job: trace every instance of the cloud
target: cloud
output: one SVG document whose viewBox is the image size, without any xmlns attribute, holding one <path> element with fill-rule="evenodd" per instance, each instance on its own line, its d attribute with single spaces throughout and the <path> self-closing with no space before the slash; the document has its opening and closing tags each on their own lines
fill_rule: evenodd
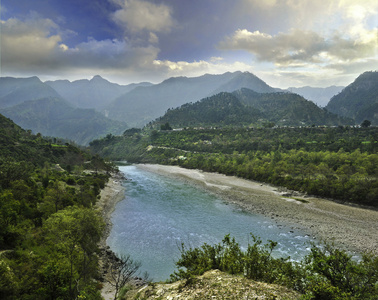
<svg viewBox="0 0 378 300">
<path fill-rule="evenodd" d="M 182 76 L 187 76 L 191 77 L 196 76 L 200 76 L 206 73 L 217 74 L 221 74 L 226 72 L 243 71 L 253 71 L 251 65 L 238 61 L 230 63 L 223 62 L 221 58 L 216 58 L 215 60 L 207 61 L 203 60 L 197 61 L 192 62 L 180 61 L 175 62 L 167 60 L 156 60 L 153 62 L 155 74 L 163 74 L 167 77 Z"/>
<path fill-rule="evenodd" d="M 348 61 L 358 60 L 374 56 L 377 43 L 376 37 L 378 33 L 377 29 L 362 32 L 364 36 L 359 40 L 344 37 L 338 33 L 333 36 L 326 38 L 313 31 L 292 30 L 287 33 L 279 33 L 275 35 L 268 34 L 257 31 L 251 32 L 245 29 L 238 29 L 231 37 L 227 37 L 219 43 L 218 48 L 225 50 L 245 50 L 255 55 L 259 61 L 263 61 L 272 62 L 279 66 L 294 66 L 303 64 L 314 63 L 322 64 L 326 63 L 330 63 L 335 60 Z"/>
<path fill-rule="evenodd" d="M 268 0 L 264 1 L 258 0 L 240 0 L 239 4 L 236 5 L 239 15 L 248 15 L 257 19 L 261 15 L 270 19 L 267 23 L 268 28 L 271 23 L 275 29 L 279 23 L 281 30 L 285 31 L 291 28 L 300 28 L 303 30 L 312 30 L 318 32 L 332 30 L 336 27 L 342 26 L 349 27 L 355 24 L 367 23 L 371 17 L 376 24 L 376 17 L 378 5 L 376 0 L 319 0 L 315 1 L 311 0 Z"/>
<path fill-rule="evenodd" d="M 346 74 L 344 75 L 353 74 L 360 74 L 368 70 L 378 70 L 378 60 L 374 59 L 366 59 L 364 60 L 352 62 L 340 62 L 328 65 L 323 68 L 327 71 L 331 70 L 335 70 L 339 72 L 339 74 Z"/>
<path fill-rule="evenodd" d="M 222 61 L 225 59 L 222 57 L 211 57 L 210 60 L 211 62 L 215 62 Z"/>
<path fill-rule="evenodd" d="M 305 32 L 300 30 L 296 30 L 289 33 L 288 34 L 280 33 L 274 36 L 257 31 L 251 32 L 245 29 L 241 30 L 240 29 L 235 32 L 233 36 L 228 37 L 219 44 L 219 48 L 225 50 L 245 50 L 254 54 L 259 61 L 267 61 L 282 65 L 297 62 L 312 62 L 317 61 L 316 55 L 319 53 L 326 50 L 326 43 L 324 39 L 314 32 Z"/>
<path fill-rule="evenodd" d="M 135 68 L 140 67 L 140 68 L 156 59 L 159 49 L 152 46 L 144 47 L 135 47 L 125 41 L 113 40 L 106 40 L 98 41 L 94 39 L 90 39 L 86 42 L 80 43 L 74 48 L 68 49 L 63 56 L 72 67 L 98 68 L 107 69 L 116 69 Z"/>
<path fill-rule="evenodd" d="M 133 32 L 137 32 L 145 30 L 152 32 L 169 32 L 174 24 L 172 16 L 172 12 L 170 7 L 164 4 L 156 4 L 141 0 L 111 0 L 122 7 L 113 14 L 113 20 L 118 24 L 124 27 L 125 30 Z"/>
<path fill-rule="evenodd" d="M 9 76 L 17 76 L 21 74 L 28 76 L 36 75 L 45 78 L 89 78 L 95 74 L 101 74 L 111 78 L 116 78 L 121 82 L 127 78 L 132 78 L 132 80 L 151 81 L 158 82 L 168 77 L 177 76 L 198 76 L 208 73 L 218 74 L 230 71 L 252 71 L 250 65 L 238 61 L 230 63 L 225 62 L 222 57 L 213 57 L 208 61 L 203 60 L 190 62 L 182 61 L 159 60 L 158 56 L 160 49 L 154 45 L 158 42 L 158 36 L 150 31 L 149 36 L 149 44 L 142 46 L 134 40 L 122 39 L 111 39 L 97 40 L 93 38 L 89 38 L 85 41 L 72 46 L 65 45 L 64 40 L 66 32 L 52 20 L 35 15 L 33 17 L 22 20 L 13 18 L 1 22 L 2 30 L 1 40 L 2 44 L 2 71 Z"/>
<path fill-rule="evenodd" d="M 71 74 L 75 74 L 75 78 L 90 78 L 97 73 L 117 80 L 121 83 L 147 80 L 157 82 L 172 76 L 198 76 L 208 72 L 217 74 L 229 71 L 250 71 L 274 86 L 316 84 L 320 85 L 335 84 L 334 77 L 343 78 L 356 77 L 365 70 L 377 69 L 377 36 L 376 18 L 378 7 L 376 0 L 237 0 L 231 4 L 227 3 L 192 1 L 150 0 L 103 0 L 107 9 L 96 15 L 96 20 L 102 19 L 108 26 L 98 34 L 102 22 L 90 29 L 63 22 L 33 13 L 24 18 L 16 17 L 1 21 L 1 35 L 2 72 L 8 76 L 36 75 L 41 77 L 72 78 Z M 73 20 L 80 15 L 79 11 L 71 16 Z M 79 32 L 70 31 L 69 27 Z"/>
<path fill-rule="evenodd" d="M 58 31 L 59 26 L 50 19 L 40 19 L 37 15 L 33 14 L 23 21 L 13 18 L 1 22 L 2 31 L 1 38 L 1 43 L 2 61 L 3 67 L 10 65 L 23 65 L 26 67 L 32 65 L 46 65 L 49 57 L 51 60 L 51 54 L 55 51 L 62 40 Z"/>
<path fill-rule="evenodd" d="M 91 38 L 84 42 L 78 44 L 73 47 L 68 46 L 63 43 L 61 30 L 58 25 L 49 19 L 39 18 L 35 16 L 22 21 L 14 18 L 5 21 L 1 21 L 2 30 L 1 41 L 2 66 L 3 72 L 15 72 L 24 70 L 36 74 L 40 72 L 61 72 L 64 70 L 77 70 L 81 69 L 88 70 L 131 69 L 142 68 L 147 65 L 151 65 L 156 58 L 160 50 L 153 46 L 136 46 L 127 40 L 107 39 L 99 41 Z"/>
<path fill-rule="evenodd" d="M 148 42 L 149 40 L 149 43 L 153 44 L 157 44 L 159 41 L 159 39 L 156 34 L 155 34 L 151 32 L 150 31 Z"/>
</svg>

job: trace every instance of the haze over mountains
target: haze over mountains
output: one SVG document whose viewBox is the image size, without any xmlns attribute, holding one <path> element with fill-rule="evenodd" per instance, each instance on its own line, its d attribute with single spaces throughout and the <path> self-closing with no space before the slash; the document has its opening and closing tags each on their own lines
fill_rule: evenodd
<svg viewBox="0 0 378 300">
<path fill-rule="evenodd" d="M 293 93 L 295 93 L 304 97 L 305 99 L 313 101 L 316 104 L 321 107 L 325 107 L 333 96 L 341 92 L 344 87 L 342 86 L 332 86 L 324 88 L 306 86 L 304 87 L 298 87 L 300 88 L 292 87 L 288 88 L 287 90 Z"/>
<path fill-rule="evenodd" d="M 71 104 L 66 100 L 54 89 L 47 84 L 42 82 L 37 77 L 27 78 L 12 78 L 6 77 L 0 79 L 0 113 L 11 119 L 20 126 L 26 129 L 30 129 L 35 133 L 40 133 L 46 136 L 53 136 L 72 140 L 79 144 L 87 144 L 92 140 L 110 133 L 119 134 L 123 132 L 127 126 L 124 122 L 110 120 L 103 115 L 92 108 L 88 109 L 78 108 Z"/>
<path fill-rule="evenodd" d="M 126 120 L 129 125 L 133 127 L 140 127 L 162 115 L 170 108 L 175 108 L 183 104 L 197 101 L 201 99 L 218 93 L 222 91 L 233 91 L 243 87 L 251 89 L 261 93 L 272 92 L 277 90 L 268 85 L 260 79 L 252 74 L 247 72 L 236 72 L 232 73 L 228 72 L 221 75 L 214 75 L 206 74 L 202 76 L 190 78 L 184 77 L 176 77 L 168 79 L 159 84 L 148 87 L 140 87 L 136 88 L 130 92 L 119 97 L 108 106 L 106 110 L 106 114 L 109 118 L 117 120 Z"/>
<path fill-rule="evenodd" d="M 111 120 L 93 109 L 85 109 L 75 108 L 66 101 L 58 97 L 51 97 L 27 101 L 5 109 L 0 110 L 0 113 L 11 119 L 22 128 L 29 129 L 36 133 L 40 133 L 46 136 L 58 137 L 68 139 L 74 141 L 79 144 L 86 145 L 94 139 L 102 137 L 110 133 L 117 134 L 121 134 L 128 126 L 123 122 Z"/>
<path fill-rule="evenodd" d="M 52 88 L 62 97 L 76 107 L 83 108 L 93 108 L 97 110 L 103 109 L 118 97 L 130 91 L 138 86 L 151 86 L 151 83 L 146 83 L 123 85 L 110 82 L 98 75 L 89 80 L 84 79 L 71 82 L 67 80 L 46 81 L 45 83 Z"/>
<path fill-rule="evenodd" d="M 10 107 L 21 103 L 26 101 L 52 97 L 60 97 L 56 90 L 45 84 L 37 77 L 24 78 L 0 77 L 0 109 Z"/>
<path fill-rule="evenodd" d="M 0 113 L 12 119 L 19 125 L 36 133 L 70 139 L 80 144 L 87 144 L 92 140 L 110 133 L 116 135 L 131 127 L 141 127 L 162 116 L 169 110 L 225 92 L 230 93 L 242 103 L 240 108 L 238 103 L 234 108 L 244 109 L 247 104 L 253 111 L 254 119 L 261 119 L 260 123 L 267 121 L 275 122 L 280 125 L 311 125 L 350 124 L 350 120 L 339 118 L 326 112 L 310 102 L 297 95 L 270 86 L 250 72 L 229 72 L 219 75 L 206 74 L 198 77 L 172 77 L 158 84 L 144 83 L 121 85 L 110 82 L 97 75 L 90 80 L 79 80 L 71 82 L 67 80 L 48 81 L 44 83 L 37 77 L 25 78 L 14 78 L 6 77 L 0 78 Z M 355 119 L 355 123 L 359 124 L 361 120 L 368 118 L 373 124 L 377 124 L 377 85 L 376 72 L 366 72 L 359 77 L 350 88 L 346 88 L 327 105 L 327 110 L 345 117 Z M 325 106 L 327 97 L 339 92 L 342 87 L 331 87 L 323 89 L 305 87 L 290 89 L 310 98 L 320 106 Z M 223 116 L 230 123 L 233 117 Z M 345 101 L 355 105 L 343 105 Z M 247 123 L 251 121 L 247 118 L 243 120 Z M 215 97 L 212 105 L 216 105 Z M 239 115 L 246 115 L 245 111 Z"/>
</svg>

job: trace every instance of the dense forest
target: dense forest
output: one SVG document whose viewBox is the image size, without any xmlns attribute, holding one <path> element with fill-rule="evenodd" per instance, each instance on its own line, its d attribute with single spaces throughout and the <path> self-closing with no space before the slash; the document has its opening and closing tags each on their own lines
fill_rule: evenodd
<svg viewBox="0 0 378 300">
<path fill-rule="evenodd" d="M 8 119 L 0 115 L 0 299 L 101 299 L 97 282 L 98 276 L 98 242 L 102 234 L 104 226 L 102 218 L 93 207 L 101 190 L 104 186 L 114 168 L 98 156 L 94 156 L 69 144 L 63 144 L 55 139 L 49 140 L 42 138 L 40 134 L 34 135 L 29 131 L 25 131 Z"/>
<path fill-rule="evenodd" d="M 164 115 L 153 122 L 149 123 L 148 127 L 157 128 L 162 124 L 169 123 L 173 128 L 196 127 L 220 127 L 251 126 L 255 127 L 268 126 L 300 126 L 323 125 L 331 126 L 344 125 L 354 125 L 354 120 L 345 117 L 341 117 L 320 108 L 313 103 L 296 94 L 283 92 L 265 93 L 259 93 L 246 88 L 243 88 L 232 93 L 222 92 L 194 103 L 187 103 L 175 109 L 168 109 Z"/>
<path fill-rule="evenodd" d="M 126 130 L 123 136 L 115 136 L 109 135 L 103 139 L 91 142 L 91 148 L 93 152 L 113 160 L 126 160 L 131 162 L 170 164 L 177 165 L 187 168 L 196 168 L 212 172 L 217 172 L 286 187 L 313 195 L 330 198 L 344 202 L 348 202 L 377 207 L 378 203 L 378 128 L 359 128 L 338 126 L 333 128 L 320 127 L 290 128 L 239 128 L 217 129 L 157 130 L 146 130 L 134 129 Z M 164 124 L 163 128 L 170 128 L 169 124 Z"/>
</svg>

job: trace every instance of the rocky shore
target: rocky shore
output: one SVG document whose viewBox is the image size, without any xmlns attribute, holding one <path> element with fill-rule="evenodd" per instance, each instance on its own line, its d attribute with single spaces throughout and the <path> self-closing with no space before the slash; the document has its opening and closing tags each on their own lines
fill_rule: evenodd
<svg viewBox="0 0 378 300">
<path fill-rule="evenodd" d="M 310 197 L 276 187 L 231 176 L 186 169 L 175 166 L 151 165 L 138 165 L 138 167 L 167 176 L 172 176 L 186 180 L 220 196 L 225 201 L 232 203 L 252 213 L 258 213 L 270 217 L 278 223 L 289 224 L 293 229 L 298 228 L 306 232 L 318 240 L 333 243 L 339 247 L 356 253 L 371 252 L 378 254 L 378 211 L 364 208 L 354 207 L 319 198 Z"/>
<path fill-rule="evenodd" d="M 103 287 L 101 293 L 105 300 L 114 300 L 115 289 L 109 283 L 107 279 L 108 273 L 109 264 L 118 259 L 115 255 L 106 244 L 106 240 L 110 232 L 112 226 L 111 219 L 111 215 L 115 208 L 116 204 L 124 199 L 124 188 L 122 185 L 122 181 L 125 179 L 121 173 L 114 173 L 109 180 L 104 189 L 102 189 L 100 194 L 100 198 L 96 204 L 96 208 L 100 211 L 105 223 L 105 231 L 103 236 L 100 242 L 99 247 L 101 252 L 99 261 Z"/>
</svg>

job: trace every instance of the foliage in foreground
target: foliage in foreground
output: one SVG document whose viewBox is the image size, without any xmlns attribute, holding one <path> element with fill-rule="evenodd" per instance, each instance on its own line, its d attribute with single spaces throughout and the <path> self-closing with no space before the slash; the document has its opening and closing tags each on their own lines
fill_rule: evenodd
<svg viewBox="0 0 378 300">
<path fill-rule="evenodd" d="M 190 284 L 195 280 L 195 276 L 200 275 L 209 270 L 216 269 L 233 274 L 240 274 L 249 279 L 283 285 L 303 293 L 303 299 L 310 300 L 317 299 L 321 300 L 362 299 L 375 299 L 378 292 L 378 257 L 366 254 L 363 255 L 360 261 L 353 260 L 351 256 L 345 252 L 328 245 L 320 246 L 312 245 L 311 253 L 306 256 L 302 262 L 294 262 L 287 258 L 274 258 L 271 253 L 278 243 L 271 241 L 263 246 L 261 239 L 252 235 L 253 243 L 248 245 L 247 250 L 243 251 L 234 238 L 226 235 L 221 243 L 214 245 L 205 244 L 198 248 L 186 248 L 182 243 L 181 250 L 181 258 L 175 263 L 179 270 L 170 276 L 172 281 L 186 279 L 186 283 Z"/>
<path fill-rule="evenodd" d="M 102 218 L 94 208 L 101 189 L 107 181 L 113 168 L 97 156 L 94 156 L 71 145 L 58 143 L 45 139 L 39 134 L 35 135 L 22 129 L 9 120 L 0 115 L 0 299 L 92 299 L 101 299 L 99 291 L 100 286 L 95 279 L 99 279 L 98 264 L 98 245 L 104 226 Z"/>
</svg>

